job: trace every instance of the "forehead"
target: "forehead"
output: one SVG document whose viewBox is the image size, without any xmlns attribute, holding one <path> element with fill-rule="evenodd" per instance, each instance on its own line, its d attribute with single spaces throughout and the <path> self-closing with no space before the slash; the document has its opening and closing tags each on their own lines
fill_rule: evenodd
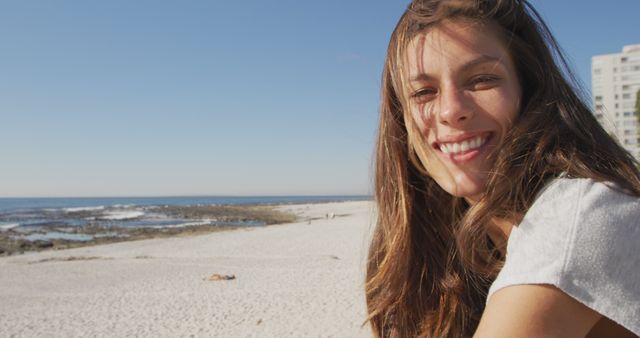
<svg viewBox="0 0 640 338">
<path fill-rule="evenodd" d="M 497 27 L 492 24 L 461 19 L 457 20 L 447 20 L 436 24 L 412 38 L 409 42 L 405 54 L 405 60 L 408 64 L 408 74 L 427 71 L 431 68 L 441 69 L 445 64 L 449 67 L 468 62 L 481 57 L 502 60 L 507 63 L 510 58 L 508 51 Z"/>
</svg>

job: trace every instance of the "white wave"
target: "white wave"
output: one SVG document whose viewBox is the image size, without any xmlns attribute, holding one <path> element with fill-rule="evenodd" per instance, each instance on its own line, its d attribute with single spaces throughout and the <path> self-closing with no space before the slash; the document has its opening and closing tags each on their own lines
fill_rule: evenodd
<svg viewBox="0 0 640 338">
<path fill-rule="evenodd" d="M 152 226 L 149 228 L 157 228 L 155 229 L 164 228 L 182 228 L 186 227 L 197 226 L 208 225 L 213 223 L 213 221 L 208 219 L 203 219 L 203 220 L 195 222 L 190 222 L 177 224 L 173 225 L 168 225 Z"/>
<path fill-rule="evenodd" d="M 7 224 L 0 224 L 0 231 L 7 231 L 14 228 L 18 227 L 21 224 L 17 223 L 11 223 Z"/>
<path fill-rule="evenodd" d="M 208 225 L 212 223 L 210 220 L 202 220 L 204 221 L 196 222 L 189 222 L 176 225 L 175 227 L 186 227 L 195 226 Z"/>
<path fill-rule="evenodd" d="M 123 220 L 139 218 L 145 214 L 143 211 L 108 211 L 110 212 L 105 212 L 102 216 L 98 217 L 101 219 L 110 220 Z"/>
<path fill-rule="evenodd" d="M 91 207 L 82 207 L 64 208 L 63 210 L 68 213 L 75 212 L 92 211 L 96 211 L 103 210 L 106 208 L 103 206 L 93 206 Z"/>
<path fill-rule="evenodd" d="M 136 206 L 133 204 L 116 204 L 111 207 L 116 208 L 123 208 L 121 209 L 128 208 L 132 208 Z"/>
</svg>

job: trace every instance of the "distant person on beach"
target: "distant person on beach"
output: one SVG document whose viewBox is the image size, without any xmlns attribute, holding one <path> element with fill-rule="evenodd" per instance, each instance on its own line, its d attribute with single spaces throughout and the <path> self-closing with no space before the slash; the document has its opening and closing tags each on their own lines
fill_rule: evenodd
<svg viewBox="0 0 640 338">
<path fill-rule="evenodd" d="M 640 178 L 637 162 L 602 129 L 581 97 L 570 70 L 547 26 L 533 7 L 524 0 L 414 0 L 402 16 L 391 37 L 383 73 L 379 131 L 376 154 L 375 196 L 378 210 L 377 223 L 369 250 L 366 283 L 368 318 L 376 337 L 633 337 L 640 334 Z"/>
</svg>

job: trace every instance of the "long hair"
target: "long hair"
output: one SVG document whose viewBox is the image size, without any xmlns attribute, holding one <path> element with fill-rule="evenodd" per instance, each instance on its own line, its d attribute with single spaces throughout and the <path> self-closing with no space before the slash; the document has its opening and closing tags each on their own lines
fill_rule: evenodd
<svg viewBox="0 0 640 338">
<path fill-rule="evenodd" d="M 579 95 L 579 86 L 550 31 L 534 8 L 524 0 L 414 0 L 401 18 L 391 37 L 383 71 L 379 128 L 375 164 L 375 197 L 378 210 L 378 218 L 369 249 L 365 290 L 370 324 L 375 334 L 381 337 L 470 337 L 476 328 L 485 305 L 487 290 L 504 263 L 497 245 L 488 238 L 487 227 L 493 219 L 503 219 L 517 224 L 532 204 L 536 195 L 549 180 L 561 176 L 590 178 L 613 183 L 626 193 L 640 196 L 640 174 L 636 161 L 603 130 Z M 403 96 L 402 84 L 403 59 L 410 40 L 442 20 L 459 18 L 497 26 L 516 67 L 522 90 L 520 110 L 517 119 L 502 141 L 493 170 L 489 173 L 485 192 L 479 202 L 470 207 L 463 199 L 449 195 L 428 175 L 416 154 L 423 145 L 412 141 L 409 135 L 413 127 L 406 117 L 407 103 Z"/>
</svg>

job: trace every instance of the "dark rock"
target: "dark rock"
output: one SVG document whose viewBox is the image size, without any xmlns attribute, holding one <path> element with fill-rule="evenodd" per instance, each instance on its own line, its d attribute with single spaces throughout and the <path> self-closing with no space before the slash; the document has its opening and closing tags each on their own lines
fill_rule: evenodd
<svg viewBox="0 0 640 338">
<path fill-rule="evenodd" d="M 52 242 L 48 241 L 37 241 L 35 244 L 36 247 L 39 248 L 43 249 L 46 248 L 50 248 L 54 246 L 54 245 Z"/>
</svg>

